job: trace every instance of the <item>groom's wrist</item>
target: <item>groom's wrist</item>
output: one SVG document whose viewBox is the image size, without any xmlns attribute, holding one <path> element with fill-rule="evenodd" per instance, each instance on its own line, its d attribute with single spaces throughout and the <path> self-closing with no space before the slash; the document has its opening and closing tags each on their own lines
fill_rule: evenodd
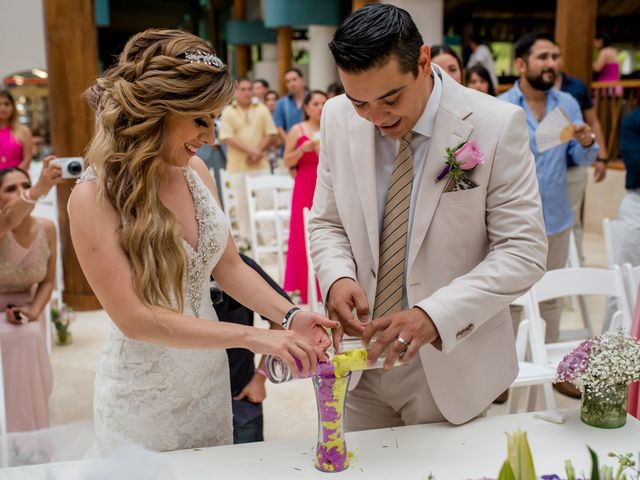
<svg viewBox="0 0 640 480">
<path fill-rule="evenodd" d="M 425 327 L 427 330 L 427 337 L 432 339 L 428 342 L 431 344 L 437 349 L 440 350 L 442 349 L 442 344 L 439 332 L 434 322 L 426 311 L 416 305 L 412 308 L 417 312 L 419 312 L 422 318 L 425 323 Z"/>
</svg>

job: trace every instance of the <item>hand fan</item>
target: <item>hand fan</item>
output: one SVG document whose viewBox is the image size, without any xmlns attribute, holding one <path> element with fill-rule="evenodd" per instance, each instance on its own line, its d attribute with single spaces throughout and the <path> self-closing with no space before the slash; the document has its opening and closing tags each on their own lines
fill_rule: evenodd
<svg viewBox="0 0 640 480">
<path fill-rule="evenodd" d="M 569 141 L 573 138 L 573 129 L 570 119 L 561 107 L 557 107 L 551 112 L 540 122 L 536 131 L 536 140 L 539 152 L 543 152 Z"/>
</svg>

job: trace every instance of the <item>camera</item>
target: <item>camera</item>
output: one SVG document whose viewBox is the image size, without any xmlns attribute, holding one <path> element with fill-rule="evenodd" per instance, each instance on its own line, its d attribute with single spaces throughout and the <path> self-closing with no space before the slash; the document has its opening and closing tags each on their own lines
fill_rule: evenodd
<svg viewBox="0 0 640 480">
<path fill-rule="evenodd" d="M 61 157 L 52 161 L 52 164 L 61 166 L 62 178 L 66 179 L 77 178 L 81 175 L 83 168 L 84 162 L 82 157 Z"/>
</svg>

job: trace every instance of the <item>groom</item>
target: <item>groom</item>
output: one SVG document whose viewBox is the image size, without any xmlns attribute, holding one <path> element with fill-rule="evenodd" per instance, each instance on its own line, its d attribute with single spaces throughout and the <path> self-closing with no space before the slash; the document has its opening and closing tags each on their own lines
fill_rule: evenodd
<svg viewBox="0 0 640 480">
<path fill-rule="evenodd" d="M 403 367 L 354 373 L 347 402 L 347 428 L 357 430 L 444 421 L 461 424 L 483 413 L 491 402 L 515 380 L 518 366 L 508 305 L 536 282 L 544 272 L 547 247 L 537 183 L 523 110 L 459 85 L 430 61 L 430 52 L 408 12 L 392 5 L 375 3 L 355 11 L 341 24 L 330 45 L 346 93 L 326 103 L 322 118 L 320 164 L 310 227 L 312 256 L 330 317 L 340 321 L 345 334 L 360 336 L 371 346 L 371 361 L 387 350 L 386 368 L 402 355 Z M 463 182 L 449 182 L 450 175 L 436 181 L 447 160 L 447 150 L 469 141 L 466 151 L 477 144 L 485 162 L 464 173 Z M 334 333 L 334 343 L 343 335 L 341 331 Z"/>
</svg>

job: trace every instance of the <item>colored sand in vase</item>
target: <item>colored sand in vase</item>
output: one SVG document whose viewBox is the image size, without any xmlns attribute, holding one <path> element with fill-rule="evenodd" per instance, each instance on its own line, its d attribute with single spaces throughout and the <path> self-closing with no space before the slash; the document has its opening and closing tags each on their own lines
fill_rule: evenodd
<svg viewBox="0 0 640 480">
<path fill-rule="evenodd" d="M 316 450 L 316 460 L 315 465 L 318 470 L 325 472 L 339 472 L 345 470 L 350 463 L 343 432 L 343 420 L 344 406 L 349 378 L 349 373 L 344 377 L 339 378 L 323 377 L 314 377 L 314 383 L 318 405 L 319 423 L 318 442 Z"/>
<path fill-rule="evenodd" d="M 315 465 L 318 470 L 325 472 L 339 472 L 348 468 L 350 455 L 346 447 L 343 428 L 343 415 L 348 383 L 352 371 L 363 370 L 367 369 L 368 351 L 363 348 L 356 348 L 337 355 L 330 362 L 322 362 L 318 364 L 314 377 L 314 384 L 318 406 L 319 422 L 318 440 Z"/>
</svg>

